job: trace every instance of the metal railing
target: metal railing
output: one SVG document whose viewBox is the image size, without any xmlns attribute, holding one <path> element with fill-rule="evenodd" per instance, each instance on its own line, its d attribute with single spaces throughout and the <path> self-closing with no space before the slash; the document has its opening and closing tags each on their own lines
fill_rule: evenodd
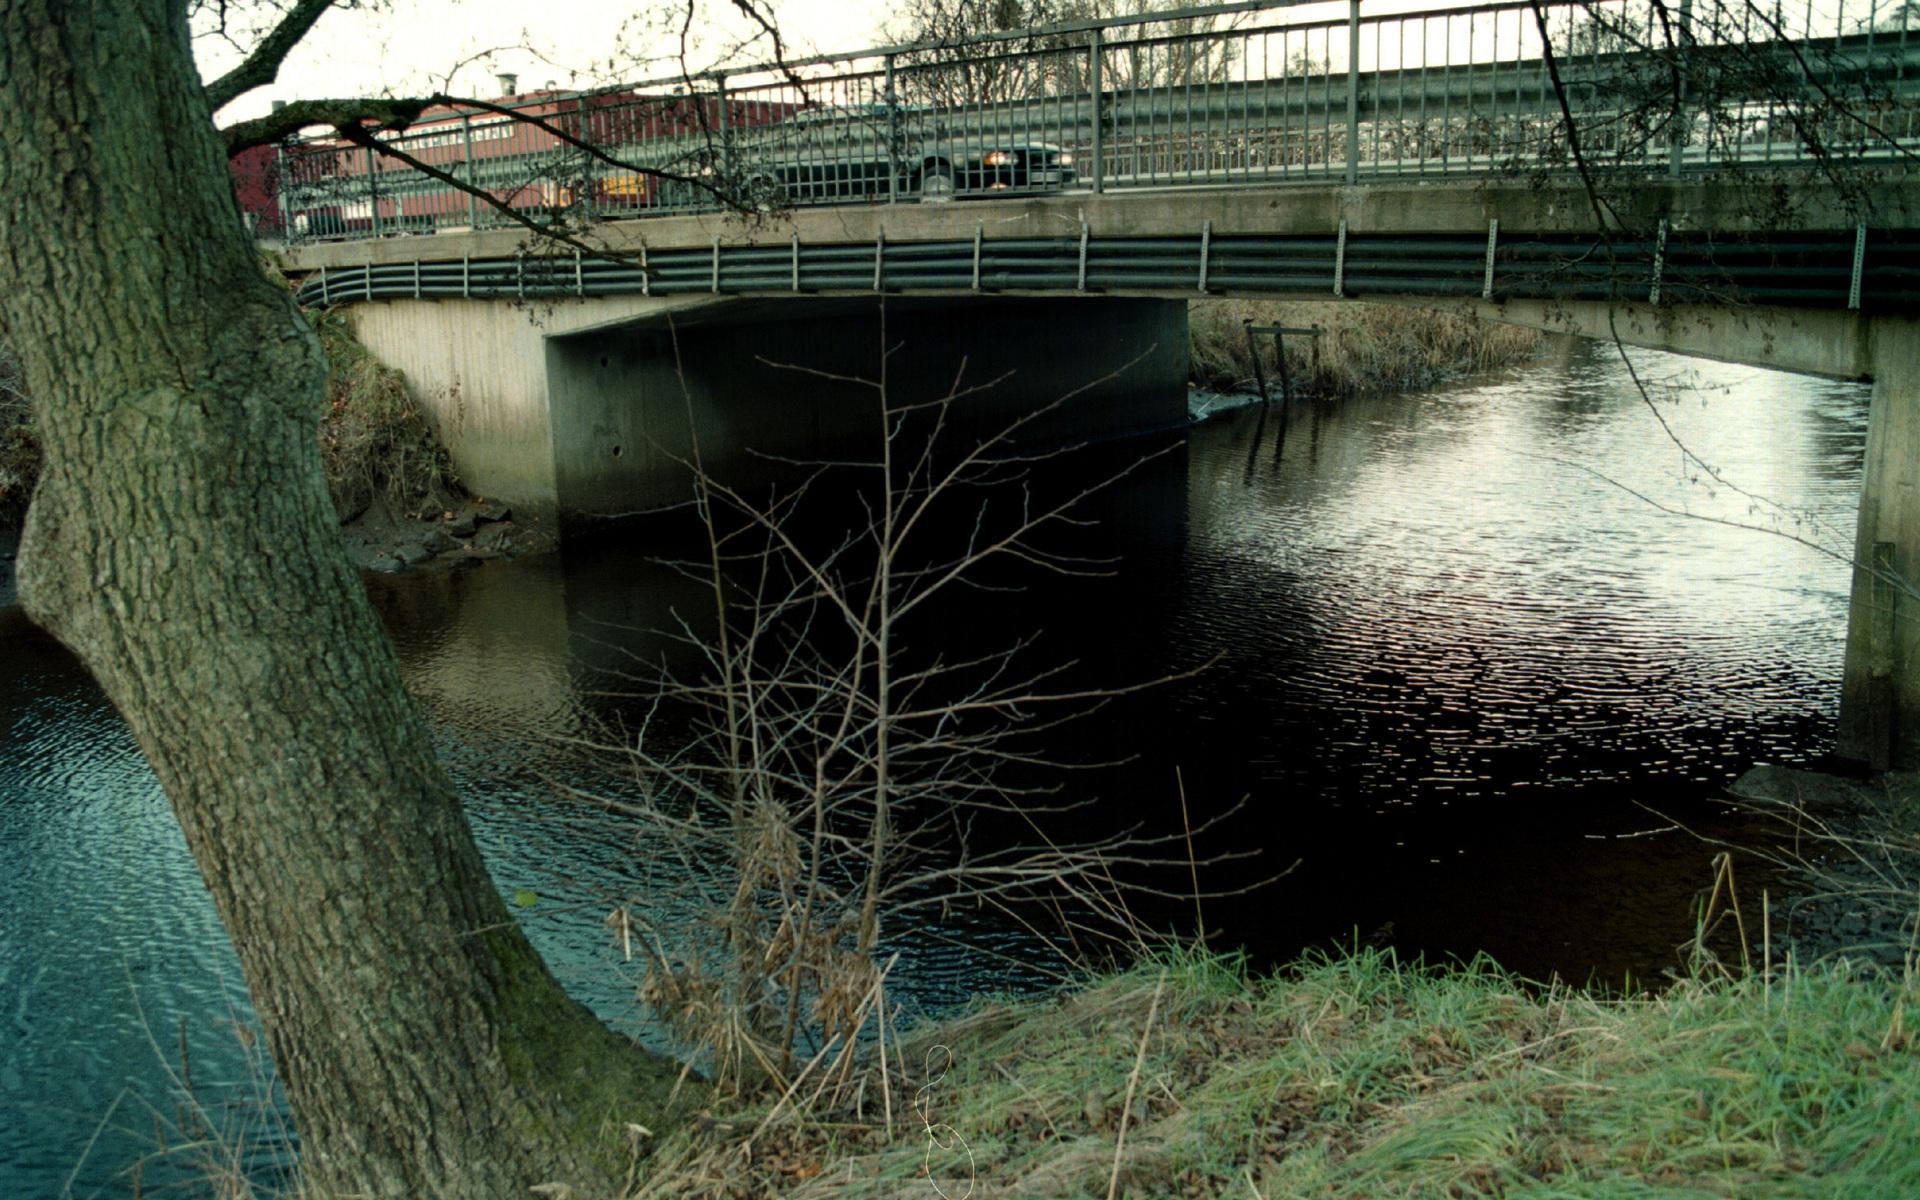
<svg viewBox="0 0 1920 1200">
<path fill-rule="evenodd" d="M 1568 235 L 1487 236 L 1358 234 L 1154 237 L 1097 236 L 1083 226 L 1079 237 L 995 239 L 976 224 L 969 237 L 911 243 L 860 243 L 729 245 L 653 251 L 634 262 L 574 253 L 380 263 L 319 269 L 305 276 L 298 294 L 303 305 L 333 305 L 395 299 L 524 299 L 631 295 L 854 294 L 909 291 L 954 294 L 1009 292 L 1475 297 L 1486 299 L 1623 300 L 1651 303 L 1727 303 L 1873 311 L 1910 310 L 1920 303 L 1920 235 L 1856 230 L 1746 238 L 1662 230 L 1648 239 L 1606 239 Z"/>
<path fill-rule="evenodd" d="M 442 109 L 387 140 L 429 170 L 329 138 L 309 138 L 284 149 L 275 219 L 293 237 L 365 237 L 502 225 L 508 218 L 472 194 L 432 176 L 439 171 L 536 220 L 812 204 L 887 203 L 1005 192 L 1467 177 L 1574 170 L 1576 147 L 1589 171 L 1693 172 L 1877 162 L 1903 170 L 1920 142 L 1920 37 L 1910 38 L 1908 0 L 1823 0 L 1791 11 L 1754 0 L 1600 0 L 1542 5 L 1500 0 L 1412 12 L 1384 0 L 1307 4 L 1276 0 L 1077 22 L 950 43 L 902 45 L 655 81 L 590 93 L 542 93 L 517 99 L 506 113 Z"/>
</svg>

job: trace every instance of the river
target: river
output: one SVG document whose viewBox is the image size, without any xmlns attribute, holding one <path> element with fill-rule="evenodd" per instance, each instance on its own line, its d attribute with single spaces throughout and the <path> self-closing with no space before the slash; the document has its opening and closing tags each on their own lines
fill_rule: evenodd
<svg viewBox="0 0 1920 1200">
<path fill-rule="evenodd" d="M 1240 805 L 1199 849 L 1260 849 L 1260 859 L 1208 874 L 1221 891 L 1299 866 L 1257 893 L 1203 900 L 1212 941 L 1275 962 L 1305 947 L 1370 937 L 1434 960 L 1485 953 L 1533 978 L 1648 979 L 1675 961 L 1718 838 L 1750 842 L 1764 832 L 1714 801 L 1721 785 L 1755 762 L 1815 763 L 1833 738 L 1848 570 L 1795 539 L 1849 546 L 1868 414 L 1866 388 L 1651 353 L 1634 355 L 1645 399 L 1612 349 L 1568 342 L 1524 370 L 1434 391 L 1270 414 L 1246 408 L 1189 431 L 1043 464 L 1055 488 L 1097 478 L 1150 449 L 1168 450 L 1093 500 L 1083 546 L 1113 563 L 1096 578 L 1029 578 L 945 612 L 920 637 L 971 646 L 1036 633 L 1035 662 L 1072 663 L 1071 682 L 1116 687 L 1176 676 L 1061 731 L 1050 751 L 1073 762 L 1125 761 L 1076 777 L 1103 820 L 1178 831 L 1182 784 L 1195 822 Z M 10 579 L 0 591 L 0 1196 L 110 1195 L 231 1167 L 270 1175 L 291 1153 L 236 964 L 163 797 L 123 725 L 82 671 L 13 608 Z M 699 919 L 664 867 L 636 859 L 630 826 L 557 797 L 553 782 L 618 782 L 554 741 L 628 710 L 600 695 L 623 656 L 659 652 L 658 629 L 702 608 L 700 592 L 656 562 L 643 526 L 578 543 L 563 556 L 369 580 L 415 693 L 430 715 L 502 889 L 537 895 L 526 923 L 568 987 L 611 1020 L 657 1041 L 602 923 L 610 903 L 633 897 L 666 923 Z M 1028 985 L 1042 945 L 982 922 L 955 927 L 972 949 L 902 931 L 902 991 L 929 1011 L 987 989 Z M 1143 905 L 1142 919 L 1191 923 L 1190 901 Z M 203 1121 L 247 1149 L 207 1152 Z"/>
</svg>

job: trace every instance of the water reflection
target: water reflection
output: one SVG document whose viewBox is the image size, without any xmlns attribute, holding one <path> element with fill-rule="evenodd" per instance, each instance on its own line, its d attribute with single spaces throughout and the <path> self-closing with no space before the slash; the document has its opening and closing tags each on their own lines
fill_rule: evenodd
<svg viewBox="0 0 1920 1200">
<path fill-rule="evenodd" d="M 1210 685 L 1138 718 L 1135 738 L 1155 727 L 1199 729 L 1223 754 L 1175 756 L 1204 793 L 1255 798 L 1243 839 L 1296 848 L 1307 860 L 1287 886 L 1285 920 L 1252 920 L 1241 930 L 1256 949 L 1283 955 L 1303 942 L 1391 923 L 1401 948 L 1462 957 L 1484 948 L 1528 973 L 1643 977 L 1671 959 L 1711 850 L 1681 833 L 1648 834 L 1676 817 L 1720 837 L 1758 836 L 1705 802 L 1716 786 L 1754 761 L 1808 761 L 1825 748 L 1834 716 L 1847 583 L 1845 567 L 1789 540 L 1660 512 L 1651 504 L 1848 544 L 1864 435 L 1865 389 L 1653 354 L 1634 357 L 1660 413 L 1697 456 L 1785 509 L 1741 496 L 1686 459 L 1653 418 L 1613 351 L 1596 347 L 1486 386 L 1295 412 L 1283 446 L 1253 413 L 1194 440 L 1190 460 L 1192 533 L 1180 558 L 1141 570 L 1138 578 L 1179 581 L 1162 667 L 1177 669 L 1216 653 L 1224 658 Z M 1265 436 L 1277 455 L 1247 445 Z"/>
<path fill-rule="evenodd" d="M 1272 960 L 1304 945 L 1376 932 L 1409 952 L 1465 956 L 1483 950 L 1532 975 L 1645 977 L 1672 960 L 1713 849 L 1672 824 L 1735 840 L 1761 837 L 1710 803 L 1718 784 L 1755 761 L 1807 762 L 1824 752 L 1834 723 L 1847 571 L 1792 541 L 1659 512 L 1651 504 L 1848 544 L 1865 434 L 1865 389 L 1651 354 L 1635 357 L 1661 415 L 1700 458 L 1783 509 L 1742 496 L 1681 455 L 1610 351 L 1583 347 L 1496 381 L 1426 394 L 1237 416 L 1202 429 L 1092 502 L 1097 524 L 1072 532 L 1079 553 L 1115 560 L 1108 578 L 999 577 L 1018 591 L 970 593 L 906 631 L 912 650 L 962 656 L 1037 633 L 1036 663 L 1073 662 L 1073 683 L 1121 685 L 1197 671 L 1191 678 L 1107 706 L 1049 746 L 1059 758 L 1130 761 L 1076 784 L 1102 798 L 1101 819 L 1178 830 L 1177 767 L 1197 817 L 1246 797 L 1225 844 L 1267 848 L 1266 867 L 1218 875 L 1227 885 L 1301 857 L 1297 873 L 1250 898 L 1209 901 L 1205 917 L 1220 939 Z M 119 721 L 73 663 L 10 608 L 0 610 L 0 995 L 0 1195 L 106 1188 L 151 1142 L 151 1109 L 172 1113 L 167 1074 L 184 1037 L 196 1084 L 212 1106 L 258 1113 L 259 1068 L 225 1022 L 248 1013 L 237 971 L 165 802 Z M 569 743 L 634 717 L 618 674 L 635 662 L 688 653 L 649 631 L 711 623 L 707 593 L 653 558 L 671 540 L 642 527 L 541 560 L 368 581 L 504 889 L 535 892 L 529 931 L 570 988 L 613 1022 L 652 1037 L 601 919 L 613 901 L 639 896 L 661 924 L 700 927 L 699 904 L 631 823 L 568 794 L 633 787 L 616 760 L 582 760 Z M 958 953 L 935 938 L 908 941 L 899 976 L 930 1006 L 1022 979 L 1017 962 Z M 1076 488 L 1137 458 L 1135 444 L 1046 465 L 1049 487 Z M 1149 920 L 1189 920 L 1185 902 L 1140 909 Z M 1185 867 L 1155 882 L 1184 887 Z"/>
</svg>

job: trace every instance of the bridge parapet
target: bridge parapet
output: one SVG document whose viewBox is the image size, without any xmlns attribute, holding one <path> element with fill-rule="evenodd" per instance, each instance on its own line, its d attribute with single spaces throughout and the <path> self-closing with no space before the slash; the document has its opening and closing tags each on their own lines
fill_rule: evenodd
<svg viewBox="0 0 1920 1200">
<path fill-rule="evenodd" d="M 1095 192 L 1200 185 L 1233 187 L 1631 172 L 1672 178 L 1750 170 L 1857 168 L 1870 161 L 1904 172 L 1920 142 L 1920 37 L 1908 37 L 1909 7 L 1872 0 L 1826 0 L 1794 13 L 1714 0 L 1673 5 L 1664 0 L 1478 0 L 1411 14 L 1392 0 L 1351 0 L 1343 14 L 1289 0 L 1258 0 L 749 65 L 587 93 L 546 91 L 495 102 L 449 103 L 368 149 L 330 136 L 306 140 L 284 155 L 275 223 L 302 237 L 359 238 L 528 221 L 676 213 L 736 205 L 806 207 L 1085 187 Z"/>
<path fill-rule="evenodd" d="M 1431 184 L 1034 198 L 967 205 L 796 212 L 788 222 L 745 223 L 708 215 L 604 226 L 600 249 L 535 247 L 505 231 L 296 248 L 284 260 L 307 303 L 346 304 L 395 299 L 543 300 L 620 296 L 728 297 L 875 294 L 1062 294 L 1175 298 L 1214 295 L 1281 295 L 1400 300 L 1593 302 L 1875 313 L 1920 309 L 1920 184 L 1903 180 L 1864 197 L 1887 224 L 1867 227 L 1821 188 L 1791 199 L 1796 224 L 1783 230 L 1754 209 L 1746 189 L 1724 182 L 1688 181 L 1648 187 L 1609 213 L 1627 227 L 1598 232 L 1590 196 L 1573 186 Z"/>
</svg>

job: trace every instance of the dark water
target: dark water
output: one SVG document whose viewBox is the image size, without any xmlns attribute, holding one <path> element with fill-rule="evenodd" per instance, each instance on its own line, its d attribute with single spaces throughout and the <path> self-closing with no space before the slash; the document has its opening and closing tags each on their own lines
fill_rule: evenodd
<svg viewBox="0 0 1920 1200">
<path fill-rule="evenodd" d="M 1206 901 L 1207 926 L 1264 960 L 1369 932 L 1430 958 L 1488 953 L 1533 977 L 1646 978 L 1673 961 L 1715 849 L 1694 836 L 1762 837 L 1711 802 L 1718 786 L 1753 763 L 1816 761 L 1833 735 L 1847 576 L 1842 565 L 1788 539 L 1660 513 L 1650 502 L 1847 546 L 1867 420 L 1864 388 L 1651 354 L 1636 356 L 1662 414 L 1697 455 L 1774 508 L 1711 479 L 1669 442 L 1610 351 L 1575 347 L 1554 360 L 1481 385 L 1296 412 L 1286 424 L 1247 410 L 1203 428 L 1096 500 L 1080 545 L 1118 560 L 1109 579 L 1021 579 L 1023 591 L 972 596 L 913 631 L 921 646 L 990 647 L 1038 630 L 1035 662 L 1073 662 L 1072 682 L 1119 685 L 1198 672 L 1118 703 L 1056 736 L 1058 757 L 1129 762 L 1079 777 L 1105 821 L 1179 830 L 1178 768 L 1195 822 L 1245 800 L 1201 851 L 1261 848 L 1263 859 L 1209 874 L 1224 889 L 1301 860 L 1293 874 L 1251 896 Z M 203 1169 L 187 1150 L 156 1158 L 157 1142 L 192 1142 L 207 1124 L 244 1134 L 261 1172 L 287 1153 L 266 1067 L 235 1032 L 251 1018 L 237 969 L 159 790 L 119 721 L 75 665 L 8 607 L 0 611 L 0 1196 L 126 1194 L 136 1162 L 148 1187 Z M 614 899 L 642 897 L 659 923 L 697 922 L 697 907 L 622 822 L 560 799 L 554 781 L 619 787 L 552 740 L 584 733 L 618 705 L 593 695 L 627 653 L 659 650 L 643 632 L 702 609 L 701 595 L 652 563 L 632 530 L 549 559 L 371 581 L 416 694 L 433 717 L 502 889 L 538 894 L 528 925 L 565 982 L 607 1018 L 646 1035 L 631 976 L 600 924 Z M 1024 978 L 1017 965 L 906 936 L 898 978 L 930 1008 Z M 1046 468 L 1069 487 L 1123 464 L 1139 445 Z M 1191 904 L 1141 901 L 1143 919 L 1191 922 Z M 1030 945 L 971 932 L 1017 959 Z M 1148 881 L 1184 887 L 1185 867 Z"/>
</svg>

